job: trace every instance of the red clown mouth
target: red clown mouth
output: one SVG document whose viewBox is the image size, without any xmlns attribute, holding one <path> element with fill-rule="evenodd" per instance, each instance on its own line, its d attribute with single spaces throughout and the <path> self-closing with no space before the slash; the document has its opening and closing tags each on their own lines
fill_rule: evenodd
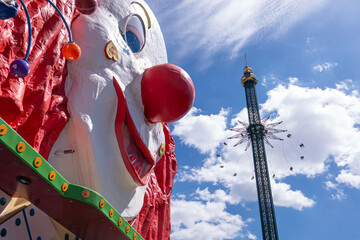
<svg viewBox="0 0 360 240">
<path fill-rule="evenodd" d="M 187 73 L 178 66 L 166 63 L 167 64 L 159 64 L 145 70 L 141 80 L 141 97 L 144 108 L 144 116 L 151 124 L 160 123 L 166 123 L 178 120 L 188 112 L 193 104 L 195 96 L 195 92 L 193 82 Z M 118 143 L 126 168 L 136 183 L 141 186 L 145 185 L 152 169 L 156 162 L 156 157 L 152 155 L 142 140 L 138 132 L 129 112 L 125 96 L 117 81 L 114 76 L 113 80 L 118 99 L 118 104 L 115 125 L 115 130 Z"/>
<path fill-rule="evenodd" d="M 116 118 L 115 123 L 115 130 L 118 143 L 121 154 L 126 167 L 133 179 L 138 185 L 143 186 L 146 184 L 152 168 L 153 168 L 157 160 L 151 154 L 147 147 L 142 140 L 138 132 L 129 112 L 125 96 L 115 77 L 113 79 L 114 85 L 118 98 L 118 102 Z"/>
</svg>

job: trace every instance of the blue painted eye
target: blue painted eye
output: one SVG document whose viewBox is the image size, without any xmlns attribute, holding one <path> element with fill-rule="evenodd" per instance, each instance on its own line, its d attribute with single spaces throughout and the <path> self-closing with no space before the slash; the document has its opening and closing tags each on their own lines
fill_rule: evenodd
<svg viewBox="0 0 360 240">
<path fill-rule="evenodd" d="M 126 23 L 125 30 L 125 40 L 127 44 L 133 53 L 137 53 L 137 52 L 141 51 L 145 44 L 145 29 L 144 24 L 140 16 L 136 15 L 131 15 Z"/>
<path fill-rule="evenodd" d="M 127 31 L 126 34 L 126 38 L 127 44 L 131 50 L 131 51 L 135 53 L 140 51 L 141 48 L 140 41 L 136 35 L 132 32 L 131 31 Z"/>
</svg>

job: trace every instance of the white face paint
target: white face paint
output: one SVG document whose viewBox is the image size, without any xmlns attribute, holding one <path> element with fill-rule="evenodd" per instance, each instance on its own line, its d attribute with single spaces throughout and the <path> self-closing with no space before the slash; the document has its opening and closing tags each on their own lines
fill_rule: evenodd
<svg viewBox="0 0 360 240">
<path fill-rule="evenodd" d="M 149 124 L 144 118 L 144 109 L 141 98 L 141 81 L 142 75 L 146 69 L 155 65 L 167 62 L 166 51 L 163 37 L 156 19 L 151 11 L 143 1 L 136 3 L 124 0 L 98 0 L 98 8 L 92 15 L 79 15 L 72 24 L 73 39 L 81 48 L 82 54 L 79 60 L 67 63 L 69 73 L 66 83 L 66 93 L 70 115 L 70 120 L 54 145 L 48 161 L 70 182 L 88 187 L 100 193 L 127 219 L 134 218 L 140 211 L 151 170 L 160 157 L 159 150 L 165 141 L 161 124 Z M 105 47 L 111 40 L 114 47 L 108 51 L 114 56 L 116 47 L 119 56 L 118 60 L 108 59 L 105 54 Z M 126 36 L 127 44 L 121 34 L 124 29 L 132 32 Z M 76 150 L 71 154 L 54 154 L 69 149 Z M 135 54 L 130 50 L 136 51 L 142 49 Z M 123 91 L 126 101 L 122 96 Z"/>
</svg>

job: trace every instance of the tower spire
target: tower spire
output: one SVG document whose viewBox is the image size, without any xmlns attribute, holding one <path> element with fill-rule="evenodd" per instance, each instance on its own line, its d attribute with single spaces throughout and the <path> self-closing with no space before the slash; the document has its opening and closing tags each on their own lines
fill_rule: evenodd
<svg viewBox="0 0 360 240">
<path fill-rule="evenodd" d="M 250 81 L 254 82 L 255 86 L 256 85 L 258 80 L 256 76 L 252 72 L 252 68 L 247 64 L 247 60 L 246 55 L 245 53 L 245 60 L 246 64 L 244 68 L 243 73 L 244 74 L 241 80 L 241 83 L 244 88 L 245 86 L 245 82 Z"/>
<path fill-rule="evenodd" d="M 246 53 L 245 58 L 246 65 L 244 69 L 244 74 L 241 79 L 241 83 L 245 90 L 248 113 L 249 124 L 242 124 L 246 129 L 241 128 L 239 129 L 229 129 L 240 133 L 230 138 L 236 138 L 242 135 L 242 139 L 235 146 L 247 140 L 251 142 L 253 157 L 256 180 L 257 193 L 260 212 L 263 240 L 278 240 L 278 235 L 275 214 L 273 202 L 270 182 L 267 164 L 264 142 L 268 140 L 266 137 L 270 132 L 280 132 L 285 130 L 277 130 L 273 131 L 265 124 L 266 120 L 262 121 L 261 122 L 255 86 L 257 82 L 257 77 L 253 74 L 252 70 L 247 64 Z"/>
</svg>

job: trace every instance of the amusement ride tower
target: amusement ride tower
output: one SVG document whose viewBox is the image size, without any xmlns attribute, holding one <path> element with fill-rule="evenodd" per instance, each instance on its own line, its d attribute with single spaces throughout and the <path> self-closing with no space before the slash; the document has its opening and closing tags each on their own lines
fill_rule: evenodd
<svg viewBox="0 0 360 240">
<path fill-rule="evenodd" d="M 249 147 L 251 142 L 252 148 L 256 182 L 262 227 L 263 240 L 278 240 L 278 234 L 275 215 L 267 163 L 264 142 L 265 142 L 272 147 L 268 139 L 284 140 L 274 135 L 275 133 L 284 132 L 287 130 L 274 129 L 275 126 L 281 123 L 281 122 L 266 124 L 269 117 L 261 121 L 260 116 L 255 86 L 257 83 L 257 77 L 252 73 L 252 69 L 246 64 L 246 65 L 243 71 L 244 74 L 241 80 L 241 83 L 245 90 L 248 113 L 249 124 L 240 121 L 238 122 L 244 126 L 240 128 L 233 128 L 229 130 L 240 132 L 228 139 L 240 138 L 239 142 L 234 145 L 234 147 L 248 140 L 248 145 L 245 150 Z"/>
</svg>

